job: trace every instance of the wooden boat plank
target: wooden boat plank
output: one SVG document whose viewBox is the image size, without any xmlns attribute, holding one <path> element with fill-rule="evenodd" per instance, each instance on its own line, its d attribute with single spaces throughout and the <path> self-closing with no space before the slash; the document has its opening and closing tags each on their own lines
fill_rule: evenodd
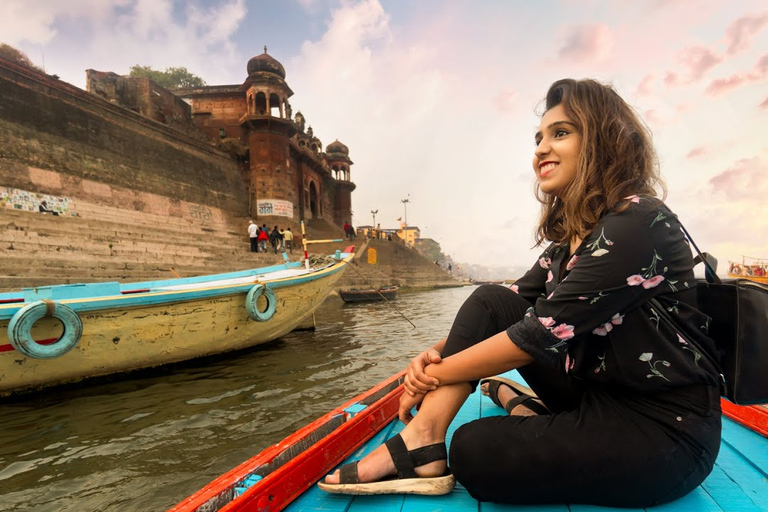
<svg viewBox="0 0 768 512">
<path fill-rule="evenodd" d="M 701 486 L 712 498 L 720 506 L 720 510 L 736 510 L 740 512 L 753 511 L 760 511 L 765 512 L 766 508 L 761 508 L 743 487 L 742 483 L 746 472 L 755 472 L 753 468 L 737 453 L 724 444 L 723 444 L 717 461 L 713 471 Z M 735 474 L 742 475 L 737 482 L 731 475 Z"/>
</svg>

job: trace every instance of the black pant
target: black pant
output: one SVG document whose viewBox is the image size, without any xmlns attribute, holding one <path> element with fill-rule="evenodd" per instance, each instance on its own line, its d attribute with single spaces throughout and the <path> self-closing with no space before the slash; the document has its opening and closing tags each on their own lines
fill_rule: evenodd
<svg viewBox="0 0 768 512">
<path fill-rule="evenodd" d="M 258 252 L 258 241 L 257 237 L 250 237 L 250 248 L 251 252 Z"/>
<path fill-rule="evenodd" d="M 449 463 L 458 481 L 478 500 L 518 504 L 575 503 L 617 507 L 647 507 L 671 501 L 687 494 L 700 484 L 711 471 L 720 447 L 721 414 L 718 390 L 704 385 L 691 386 L 659 393 L 644 393 L 623 388 L 595 385 L 572 378 L 561 369 L 534 362 L 518 370 L 553 414 L 526 417 L 506 415 L 482 418 L 463 425 L 454 434 L 450 445 Z M 511 290 L 497 285 L 485 285 L 477 289 L 461 307 L 449 334 L 443 356 L 447 357 L 504 330 L 521 319 L 530 304 Z"/>
</svg>

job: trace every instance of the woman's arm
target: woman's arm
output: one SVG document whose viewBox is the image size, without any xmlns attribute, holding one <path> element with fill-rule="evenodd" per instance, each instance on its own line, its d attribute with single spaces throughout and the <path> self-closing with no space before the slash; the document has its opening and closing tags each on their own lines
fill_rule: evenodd
<svg viewBox="0 0 768 512">
<path fill-rule="evenodd" d="M 518 347 L 510 338 L 507 333 L 503 331 L 475 345 L 444 359 L 440 362 L 428 365 L 425 369 L 426 374 L 437 379 L 440 385 L 452 384 L 474 380 L 499 374 L 509 370 L 521 367 L 533 361 L 533 357 Z"/>
</svg>

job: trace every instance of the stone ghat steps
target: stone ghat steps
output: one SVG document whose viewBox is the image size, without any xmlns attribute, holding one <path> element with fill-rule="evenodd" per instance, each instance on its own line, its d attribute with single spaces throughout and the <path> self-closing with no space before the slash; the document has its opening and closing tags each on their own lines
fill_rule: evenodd
<svg viewBox="0 0 768 512">
<path fill-rule="evenodd" d="M 114 244 L 126 240 L 143 241 L 199 241 L 203 243 L 220 243 L 224 241 L 237 241 L 247 243 L 247 237 L 228 230 L 216 230 L 212 228 L 186 229 L 170 228 L 162 224 L 123 225 L 96 220 L 73 217 L 59 217 L 27 213 L 33 219 L 11 220 L 4 215 L 0 222 L 0 230 L 4 231 L 0 236 L 2 240 L 17 240 L 27 237 L 71 239 L 76 240 L 90 239 Z"/>
<path fill-rule="evenodd" d="M 198 231 L 203 232 L 201 228 L 215 228 L 230 229 L 229 218 L 217 218 L 212 215 L 206 219 L 191 219 L 187 217 L 179 217 L 171 215 L 162 215 L 113 207 L 107 205 L 77 202 L 77 211 L 79 218 L 104 222 L 110 225 L 126 225 L 130 226 L 145 225 L 158 225 L 173 229 L 180 229 L 186 231 Z M 244 230 L 247 225 L 247 219 L 242 229 Z"/>
<path fill-rule="evenodd" d="M 158 255 L 154 258 L 130 259 L 116 257 L 112 258 L 103 258 L 83 257 L 75 259 L 62 254 L 27 254 L 14 251 L 0 251 L 0 273 L 10 275 L 35 275 L 35 271 L 40 270 L 53 269 L 57 271 L 85 269 L 108 269 L 117 271 L 146 268 L 168 269 L 172 267 L 185 272 L 199 272 L 193 275 L 215 273 L 227 271 L 217 269 L 224 268 L 248 269 L 274 265 L 283 262 L 282 256 L 270 253 L 264 254 L 254 254 L 248 253 L 243 257 L 223 259 L 215 257 L 186 259 L 171 255 Z M 297 257 L 291 259 L 297 262 Z"/>
<path fill-rule="evenodd" d="M 209 257 L 237 257 L 244 254 L 249 254 L 249 245 L 244 242 L 234 240 L 227 240 L 222 243 L 198 243 L 187 238 L 176 241 L 161 240 L 149 242 L 137 240 L 117 240 L 113 241 L 86 237 L 78 239 L 69 237 L 53 236 L 41 236 L 36 233 L 29 236 L 12 235 L 8 236 L 0 236 L 0 251 L 16 251 L 33 254 L 68 254 L 74 257 L 85 254 L 109 257 L 141 258 L 143 254 L 151 255 L 174 254 L 184 257 L 192 258 Z"/>
</svg>

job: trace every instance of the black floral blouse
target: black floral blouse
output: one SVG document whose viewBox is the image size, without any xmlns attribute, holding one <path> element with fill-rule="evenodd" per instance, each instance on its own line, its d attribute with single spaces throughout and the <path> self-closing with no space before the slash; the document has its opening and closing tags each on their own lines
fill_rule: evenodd
<svg viewBox="0 0 768 512">
<path fill-rule="evenodd" d="M 568 245 L 551 244 L 542 254 L 538 262 L 511 288 L 534 304 L 521 321 L 508 328 L 507 333 L 518 346 L 539 361 L 560 365 L 567 373 L 581 380 L 651 392 L 696 384 L 718 385 L 717 372 L 701 350 L 715 354 L 713 342 L 706 336 L 710 319 L 696 309 L 696 290 L 691 252 L 675 215 L 658 199 L 630 196 L 628 210 L 606 214 L 570 258 Z M 673 322 L 666 322 L 648 301 L 654 297 L 668 312 Z"/>
</svg>

